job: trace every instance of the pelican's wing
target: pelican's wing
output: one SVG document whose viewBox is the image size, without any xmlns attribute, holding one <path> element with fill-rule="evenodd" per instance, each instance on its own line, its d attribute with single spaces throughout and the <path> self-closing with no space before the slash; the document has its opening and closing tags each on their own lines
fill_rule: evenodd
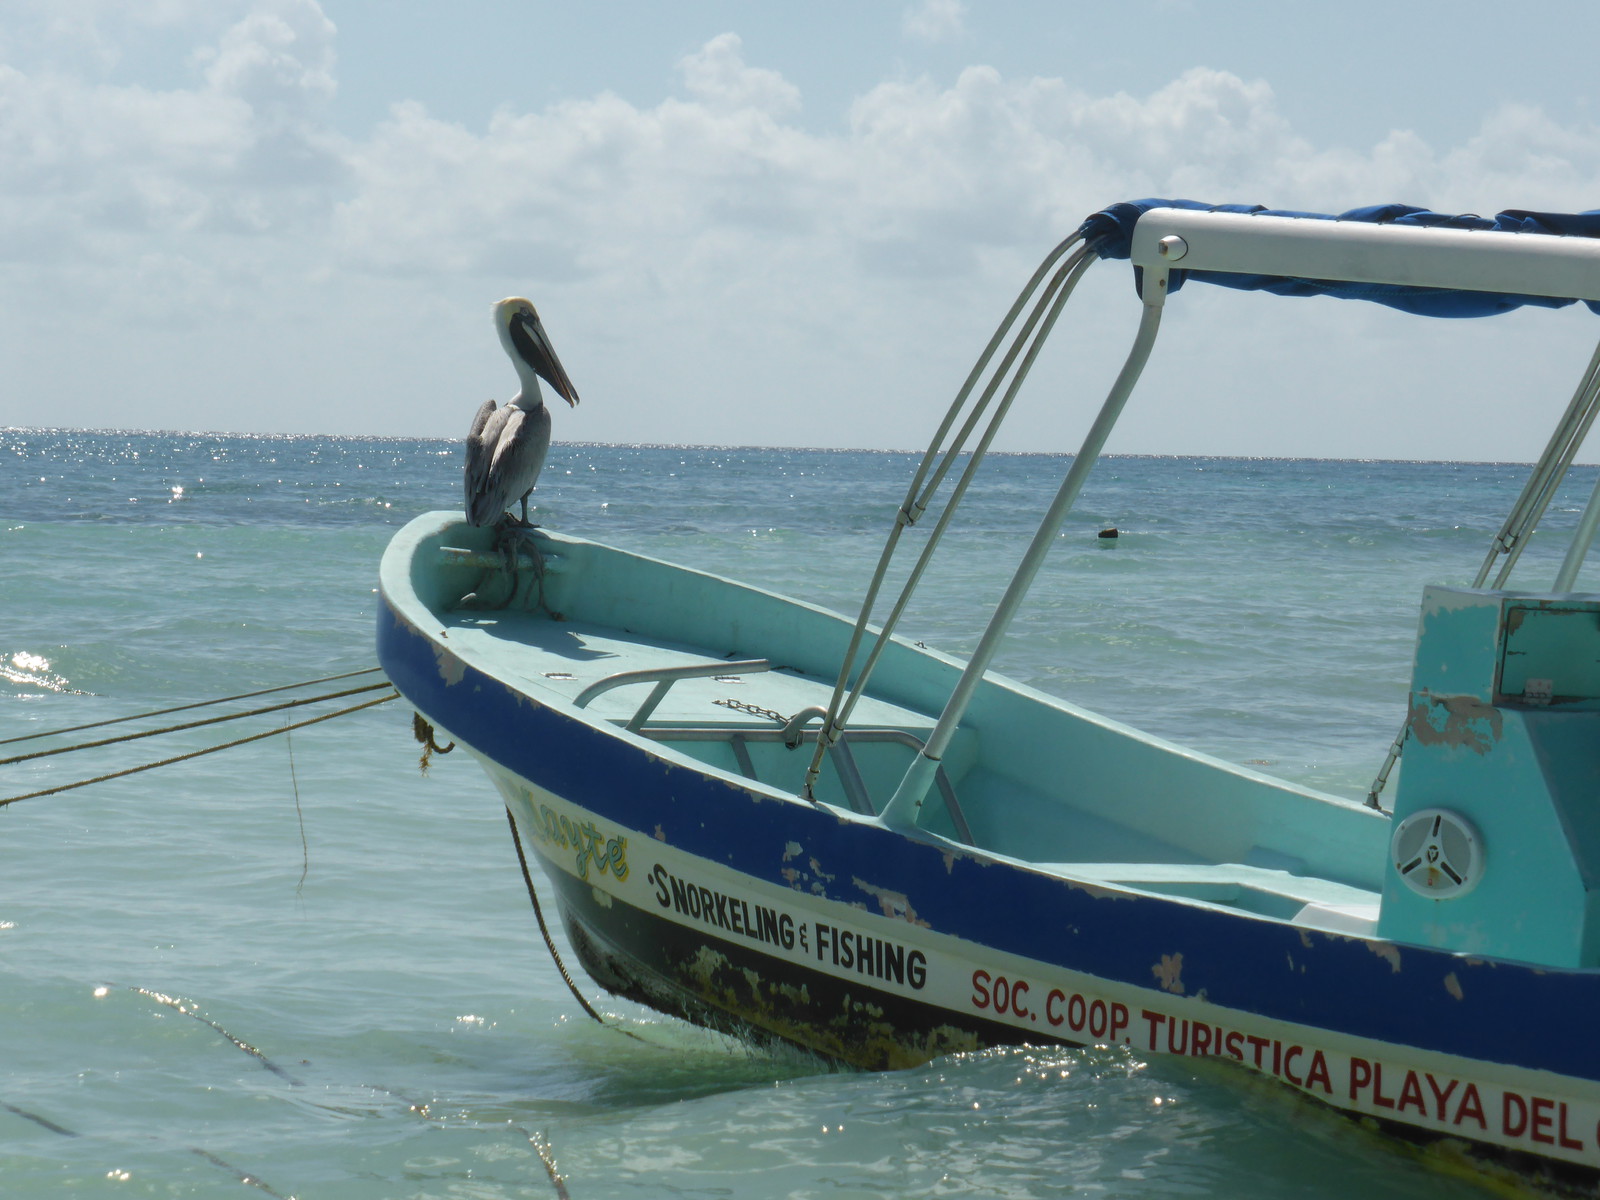
<svg viewBox="0 0 1600 1200">
<path fill-rule="evenodd" d="M 548 408 L 542 404 L 532 410 L 510 407 L 501 411 L 509 413 L 501 430 L 490 467 L 484 502 L 486 508 L 493 503 L 491 520 L 508 510 L 533 488 L 539 476 L 550 444 L 551 420 Z"/>
<path fill-rule="evenodd" d="M 507 470 L 515 466 L 515 446 L 525 422 L 523 410 L 509 403 L 497 411 L 490 419 L 482 436 L 484 463 L 484 474 L 480 485 L 472 494 L 468 516 L 469 523 L 476 527 L 494 525 L 520 493 L 510 491 L 516 481 Z"/>
<path fill-rule="evenodd" d="M 476 526 L 485 523 L 476 519 L 476 510 L 486 485 L 494 450 L 493 436 L 497 436 L 504 421 L 504 410 L 497 411 L 495 400 L 490 399 L 480 406 L 476 413 L 466 438 L 464 475 L 465 509 L 469 523 Z"/>
</svg>

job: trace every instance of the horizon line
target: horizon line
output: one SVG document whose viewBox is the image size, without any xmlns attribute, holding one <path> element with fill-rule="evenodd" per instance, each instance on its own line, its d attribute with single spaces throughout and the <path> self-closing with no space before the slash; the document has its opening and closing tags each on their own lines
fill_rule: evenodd
<svg viewBox="0 0 1600 1200">
<path fill-rule="evenodd" d="M 384 435 L 329 433 L 299 433 L 99 427 L 0 425 L 0 434 L 48 434 L 133 435 L 176 438 L 225 438 L 245 440 L 309 440 L 383 442 L 431 442 L 460 445 L 460 437 L 440 435 Z M 1225 454 L 1165 452 L 1122 452 L 1101 454 L 1100 459 L 1189 459 L 1218 461 L 1429 464 L 1475 466 L 1531 466 L 1533 460 L 1504 460 L 1358 457 L 1282 454 Z M 564 446 L 612 449 L 700 451 L 788 451 L 806 453 L 921 455 L 925 449 L 732 443 L 709 443 L 617 442 L 571 440 L 552 443 L 552 452 Z M 1070 450 L 988 450 L 987 456 L 1030 458 L 1074 458 L 1077 452 Z M 1600 465 L 1574 461 L 1573 466 Z"/>
</svg>

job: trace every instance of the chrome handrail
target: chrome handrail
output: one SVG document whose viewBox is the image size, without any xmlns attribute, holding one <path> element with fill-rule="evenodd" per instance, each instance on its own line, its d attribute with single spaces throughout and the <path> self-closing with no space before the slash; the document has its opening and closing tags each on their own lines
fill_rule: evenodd
<svg viewBox="0 0 1600 1200">
<path fill-rule="evenodd" d="M 619 672 L 596 681 L 581 691 L 573 702 L 577 708 L 584 708 L 599 695 L 619 687 L 640 683 L 653 683 L 657 684 L 624 727 L 629 731 L 637 733 L 674 684 L 681 679 L 725 676 L 765 672 L 771 669 L 770 660 L 754 659 L 634 670 Z"/>
</svg>

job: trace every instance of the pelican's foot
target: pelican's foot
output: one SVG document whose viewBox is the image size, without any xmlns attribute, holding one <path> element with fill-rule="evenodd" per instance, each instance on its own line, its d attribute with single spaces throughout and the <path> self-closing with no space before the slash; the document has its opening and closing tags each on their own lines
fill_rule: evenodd
<svg viewBox="0 0 1600 1200">
<path fill-rule="evenodd" d="M 511 596 L 506 605 L 532 610 L 539 609 L 550 614 L 553 619 L 562 619 L 560 615 L 549 609 L 544 600 L 545 559 L 533 535 L 538 526 L 532 523 L 525 524 L 509 519 L 496 528 L 494 547 L 501 561 L 502 579 L 509 581 Z"/>
<path fill-rule="evenodd" d="M 530 560 L 536 576 L 543 577 L 544 560 L 532 535 L 537 526 L 531 524 L 526 526 L 513 522 L 508 522 L 497 528 L 494 545 L 495 553 L 500 557 L 503 571 L 515 578 L 526 561 Z"/>
</svg>

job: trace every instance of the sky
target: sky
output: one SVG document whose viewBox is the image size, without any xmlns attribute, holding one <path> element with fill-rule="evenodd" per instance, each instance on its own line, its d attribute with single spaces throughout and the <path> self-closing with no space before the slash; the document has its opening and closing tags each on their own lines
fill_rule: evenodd
<svg viewBox="0 0 1600 1200">
<path fill-rule="evenodd" d="M 919 448 L 1037 261 L 1089 213 L 1119 200 L 1161 195 L 1329 212 L 1394 200 L 1452 212 L 1600 209 L 1600 98 L 1591 59 L 1599 19 L 1590 0 L 1549 0 L 1532 23 L 1491 2 L 1307 5 L 1231 0 L 1137 0 L 1095 5 L 1042 0 L 808 0 L 807 5 L 696 0 L 506 0 L 0 0 L 0 425 L 459 437 L 482 399 L 507 399 L 517 385 L 489 320 L 493 300 L 530 296 L 583 401 L 555 413 L 557 441 Z M 1600 320 L 1580 307 L 1466 322 L 1433 321 L 1334 299 L 1287 300 L 1191 286 L 1174 299 L 1148 371 L 1108 449 L 1124 453 L 1524 460 L 1537 456 L 1600 336 Z M 1100 263 L 1073 298 L 997 445 L 1008 450 L 1071 450 L 1133 338 L 1139 312 L 1126 264 Z"/>
</svg>

